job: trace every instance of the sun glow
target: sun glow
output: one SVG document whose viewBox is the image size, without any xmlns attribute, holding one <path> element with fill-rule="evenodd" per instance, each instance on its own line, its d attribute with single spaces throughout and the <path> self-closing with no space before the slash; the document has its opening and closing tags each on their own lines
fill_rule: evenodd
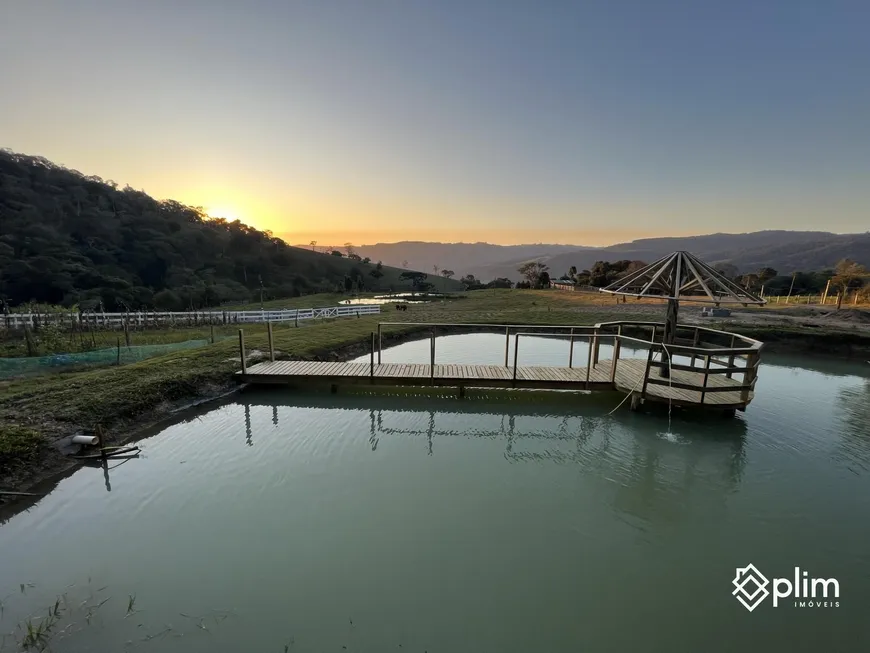
<svg viewBox="0 0 870 653">
<path fill-rule="evenodd" d="M 234 210 L 223 207 L 216 207 L 212 208 L 207 208 L 206 212 L 210 218 L 221 218 L 231 222 L 235 220 L 241 220 L 240 215 Z"/>
</svg>

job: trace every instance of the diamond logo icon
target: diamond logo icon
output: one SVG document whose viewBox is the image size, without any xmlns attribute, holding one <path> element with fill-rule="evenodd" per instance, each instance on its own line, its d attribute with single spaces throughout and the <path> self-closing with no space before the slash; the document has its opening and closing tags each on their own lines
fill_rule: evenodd
<svg viewBox="0 0 870 653">
<path fill-rule="evenodd" d="M 735 588 L 732 593 L 749 612 L 753 611 L 770 594 L 767 588 L 769 581 L 752 563 L 743 568 L 736 568 L 736 575 L 732 582 Z"/>
</svg>

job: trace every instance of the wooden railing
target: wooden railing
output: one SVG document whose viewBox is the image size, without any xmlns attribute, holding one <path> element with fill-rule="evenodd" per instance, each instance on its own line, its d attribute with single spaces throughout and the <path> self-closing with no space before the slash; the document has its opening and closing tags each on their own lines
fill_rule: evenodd
<svg viewBox="0 0 870 653">
<path fill-rule="evenodd" d="M 623 346 L 638 350 L 646 349 L 646 363 L 640 392 L 642 397 L 646 396 L 648 385 L 666 385 L 673 388 L 699 392 L 701 405 L 708 394 L 723 392 L 740 392 L 742 403 L 748 402 L 750 392 L 754 390 L 763 342 L 738 334 L 695 325 L 678 325 L 673 343 L 663 343 L 664 322 L 615 321 L 591 325 L 509 325 L 470 323 L 429 323 L 383 322 L 378 325 L 376 342 L 377 364 L 381 363 L 384 327 L 396 326 L 429 329 L 431 370 L 433 375 L 436 361 L 436 344 L 437 331 L 475 330 L 486 331 L 503 330 L 505 335 L 505 367 L 512 368 L 513 380 L 517 378 L 520 338 L 535 337 L 556 338 L 569 340 L 568 368 L 574 367 L 574 343 L 578 340 L 588 342 L 586 369 L 586 387 L 590 384 L 591 372 L 599 363 L 602 342 L 613 345 L 610 360 L 610 381 L 615 383 Z M 730 383 L 726 386 L 709 386 L 710 378 L 716 375 L 724 375 L 731 380 L 736 375 L 742 375 L 741 383 Z M 669 374 L 676 371 L 691 372 L 699 374 L 697 382 L 675 381 Z M 513 362 L 509 361 L 510 337 L 514 337 Z M 662 376 L 661 371 L 666 368 L 669 376 Z M 688 363 L 674 359 L 687 359 Z M 746 362 L 738 366 L 737 360 Z"/>
</svg>

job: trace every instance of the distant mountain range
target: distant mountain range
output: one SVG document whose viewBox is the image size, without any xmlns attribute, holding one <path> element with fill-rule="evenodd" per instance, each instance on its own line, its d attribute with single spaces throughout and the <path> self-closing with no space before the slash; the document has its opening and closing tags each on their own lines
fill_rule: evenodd
<svg viewBox="0 0 870 653">
<path fill-rule="evenodd" d="M 551 276 L 558 277 L 574 265 L 580 270 L 590 268 L 598 260 L 614 261 L 622 259 L 652 261 L 676 250 L 688 250 L 711 264 L 729 263 L 737 267 L 740 272 L 750 272 L 769 265 L 783 275 L 800 270 L 815 270 L 833 267 L 842 258 L 849 258 L 870 266 L 870 232 L 862 234 L 836 234 L 827 232 L 770 230 L 741 234 L 720 233 L 695 236 L 642 239 L 605 247 L 587 247 L 572 245 L 534 244 L 503 246 L 484 243 L 432 243 L 411 241 L 360 246 L 356 250 L 362 256 L 381 261 L 386 265 L 401 267 L 407 262 L 407 267 L 430 272 L 434 268 L 454 270 L 457 278 L 469 274 L 485 281 L 500 277 L 520 280 L 517 268 L 523 263 L 533 259 L 549 265 Z"/>
</svg>

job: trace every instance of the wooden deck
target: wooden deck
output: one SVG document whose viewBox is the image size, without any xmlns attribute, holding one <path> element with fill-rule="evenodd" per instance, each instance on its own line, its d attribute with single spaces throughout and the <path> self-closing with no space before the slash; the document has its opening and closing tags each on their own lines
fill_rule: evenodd
<svg viewBox="0 0 870 653">
<path fill-rule="evenodd" d="M 426 364 L 380 364 L 340 362 L 288 361 L 265 362 L 249 366 L 245 372 L 237 372 L 239 381 L 255 384 L 333 385 L 362 384 L 385 386 L 442 386 L 607 391 L 616 391 L 626 394 L 634 393 L 645 401 L 670 402 L 676 405 L 704 406 L 714 409 L 744 409 L 753 397 L 752 391 L 744 395 L 739 389 L 741 381 L 710 373 L 704 390 L 683 387 L 702 388 L 704 373 L 674 370 L 671 379 L 662 379 L 654 368 L 644 383 L 647 361 L 643 359 L 619 359 L 614 376 L 611 371 L 612 361 L 602 361 L 587 371 L 586 367 L 524 366 L 516 368 L 516 379 L 512 367 L 496 365 L 465 365 L 437 364 L 433 366 Z"/>
</svg>

